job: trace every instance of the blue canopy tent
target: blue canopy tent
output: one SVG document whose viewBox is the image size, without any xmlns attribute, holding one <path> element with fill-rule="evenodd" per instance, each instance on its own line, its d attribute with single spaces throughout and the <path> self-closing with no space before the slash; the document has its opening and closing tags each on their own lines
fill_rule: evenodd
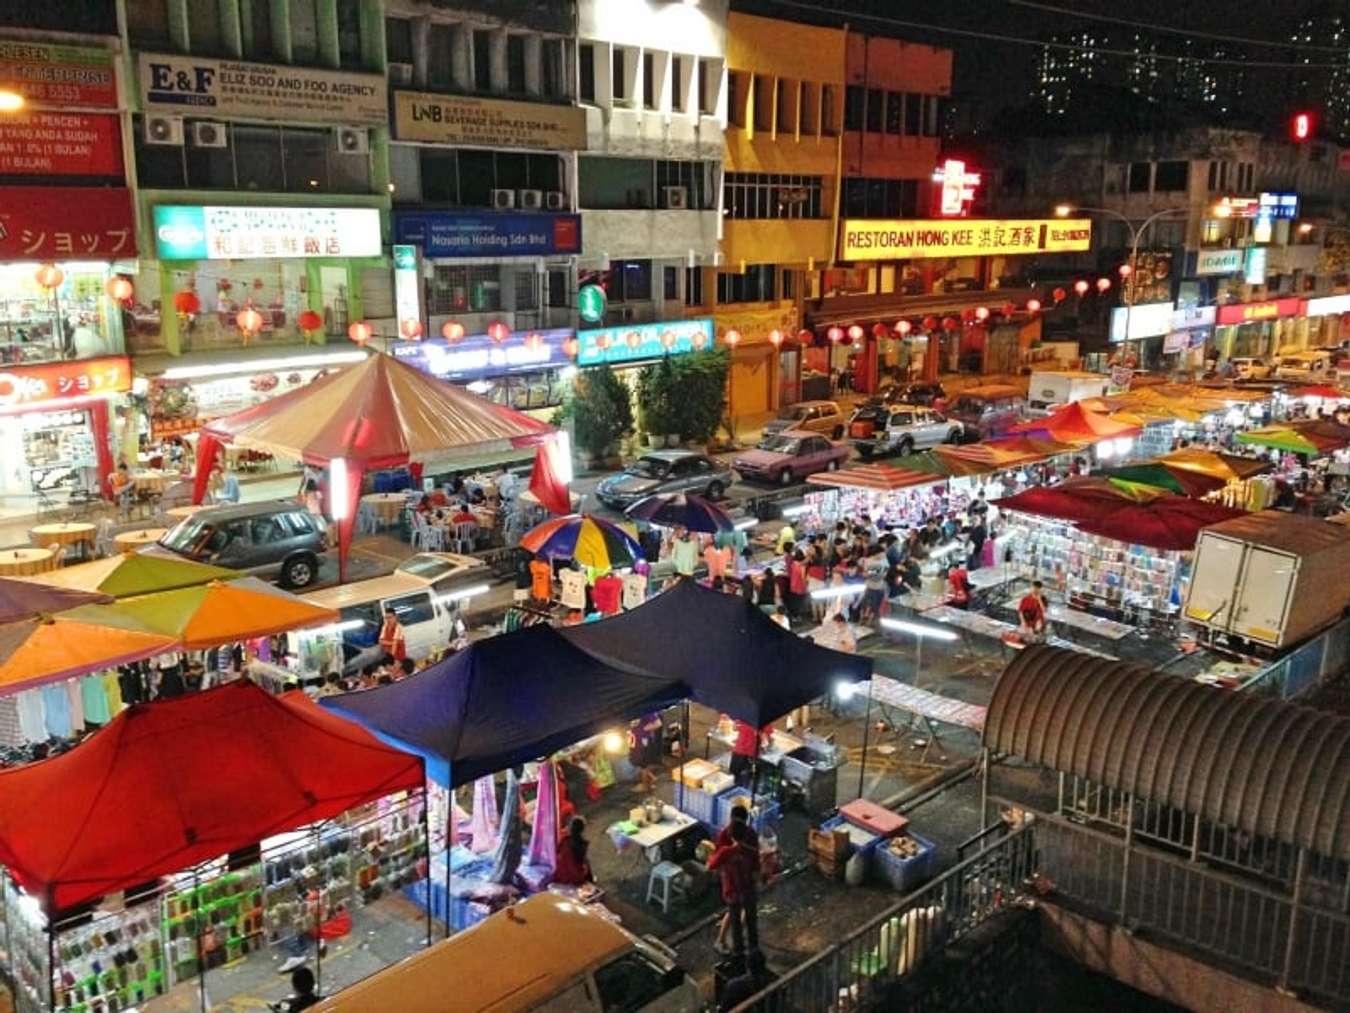
<svg viewBox="0 0 1350 1013">
<path fill-rule="evenodd" d="M 536 625 L 476 643 L 409 680 L 364 691 L 323 698 L 320 704 L 358 723 L 390 743 L 425 757 L 429 776 L 452 788 L 538 757 L 643 714 L 674 705 L 684 699 L 687 687 L 677 678 L 613 668 L 569 643 L 552 626 Z"/>
<path fill-rule="evenodd" d="M 824 648 L 787 630 L 742 598 L 706 588 L 687 578 L 634 610 L 606 620 L 561 629 L 561 637 L 599 662 L 621 670 L 657 679 L 683 682 L 691 699 L 758 728 L 829 692 L 837 682 L 862 682 L 871 678 L 873 659 Z"/>
</svg>

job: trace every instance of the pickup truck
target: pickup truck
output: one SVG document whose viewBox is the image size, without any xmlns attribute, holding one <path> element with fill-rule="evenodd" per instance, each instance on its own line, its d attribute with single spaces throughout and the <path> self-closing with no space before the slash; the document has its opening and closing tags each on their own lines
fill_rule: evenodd
<svg viewBox="0 0 1350 1013">
<path fill-rule="evenodd" d="M 882 406 L 879 412 L 876 405 L 866 405 L 859 408 L 850 423 L 849 435 L 861 458 L 865 460 L 890 454 L 906 455 L 945 443 L 960 443 L 964 434 L 961 422 L 949 419 L 930 408 L 913 405 Z"/>
</svg>

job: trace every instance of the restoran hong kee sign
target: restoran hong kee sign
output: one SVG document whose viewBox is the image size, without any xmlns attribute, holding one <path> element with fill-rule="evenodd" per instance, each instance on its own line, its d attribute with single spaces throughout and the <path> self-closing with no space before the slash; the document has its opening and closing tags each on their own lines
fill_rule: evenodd
<svg viewBox="0 0 1350 1013">
<path fill-rule="evenodd" d="M 843 224 L 842 258 L 847 261 L 864 261 L 936 258 L 948 257 L 1085 251 L 1091 248 L 1091 219 L 1053 219 L 1013 220 L 964 219 L 952 221 L 931 219 L 919 220 L 870 220 L 848 219 Z"/>
</svg>

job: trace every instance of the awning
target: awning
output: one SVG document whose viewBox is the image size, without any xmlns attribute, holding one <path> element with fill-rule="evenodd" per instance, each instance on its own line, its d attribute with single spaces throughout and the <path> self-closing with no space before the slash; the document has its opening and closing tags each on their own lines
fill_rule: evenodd
<svg viewBox="0 0 1350 1013">
<path fill-rule="evenodd" d="M 120 598 L 200 585 L 213 580 L 227 580 L 240 575 L 235 571 L 205 564 L 146 553 L 125 553 L 62 568 L 24 579 L 37 583 L 88 592 L 96 592 Z"/>
<path fill-rule="evenodd" d="M 820 472 L 807 477 L 808 485 L 824 487 L 869 489 L 877 491 L 889 492 L 943 481 L 945 476 L 883 464 L 867 464 L 832 472 Z"/>
</svg>

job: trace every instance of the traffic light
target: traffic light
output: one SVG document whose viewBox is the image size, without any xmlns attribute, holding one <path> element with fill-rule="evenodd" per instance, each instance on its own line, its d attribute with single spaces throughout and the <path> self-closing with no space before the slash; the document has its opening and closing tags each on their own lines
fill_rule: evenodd
<svg viewBox="0 0 1350 1013">
<path fill-rule="evenodd" d="M 1295 113 L 1290 122 L 1290 128 L 1291 138 L 1296 142 L 1303 142 L 1311 139 L 1315 125 L 1314 114 L 1306 111 Z"/>
</svg>

